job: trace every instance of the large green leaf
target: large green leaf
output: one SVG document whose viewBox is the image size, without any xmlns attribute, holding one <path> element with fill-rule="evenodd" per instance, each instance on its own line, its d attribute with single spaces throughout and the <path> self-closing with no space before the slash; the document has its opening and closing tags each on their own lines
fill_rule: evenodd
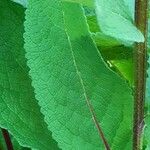
<svg viewBox="0 0 150 150">
<path fill-rule="evenodd" d="M 79 5 L 71 3 L 65 3 L 63 6 L 61 0 L 45 0 L 44 2 L 41 0 L 29 0 L 28 8 L 26 12 L 25 33 L 25 48 L 27 53 L 26 56 L 28 59 L 28 65 L 30 68 L 30 76 L 32 77 L 33 85 L 35 89 L 36 97 L 39 101 L 39 105 L 43 108 L 41 110 L 44 115 L 49 128 L 53 132 L 53 136 L 58 142 L 60 147 L 65 150 L 96 150 L 103 149 L 102 143 L 99 137 L 98 132 L 94 124 L 90 110 L 89 103 L 91 103 L 91 107 L 93 107 L 96 117 L 112 149 L 116 150 L 117 149 L 131 149 L 132 127 L 132 101 L 131 90 L 128 88 L 126 83 L 118 76 L 107 68 L 103 61 L 90 36 L 83 11 Z"/>
<path fill-rule="evenodd" d="M 34 97 L 33 87 L 32 89 L 31 85 L 31 81 L 28 75 L 28 69 L 26 65 L 25 52 L 23 48 L 23 33 L 24 9 L 9 0 L 1 0 L 0 3 L 1 8 L 0 9 L 0 69 L 0 111 L 1 109 L 0 118 L 0 126 L 9 130 L 14 136 L 21 145 L 41 150 L 50 150 L 50 146 L 53 149 L 58 149 L 55 141 L 51 137 L 51 133 L 48 131 L 46 123 L 45 124 L 43 120 L 43 116 L 40 112 L 40 109 Z"/>
<path fill-rule="evenodd" d="M 99 23 L 100 29 L 101 27 L 102 32 L 106 34 L 121 40 L 130 41 L 143 42 L 144 40 L 144 38 L 141 32 L 137 29 L 133 23 L 131 11 L 130 13 L 128 5 L 122 0 L 114 0 L 116 1 L 108 0 L 95 0 L 95 4 L 97 17 Z"/>
</svg>

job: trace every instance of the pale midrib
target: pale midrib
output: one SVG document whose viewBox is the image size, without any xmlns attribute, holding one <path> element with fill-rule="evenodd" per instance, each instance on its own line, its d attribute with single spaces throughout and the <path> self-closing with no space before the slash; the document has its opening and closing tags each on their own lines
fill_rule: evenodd
<svg viewBox="0 0 150 150">
<path fill-rule="evenodd" d="M 67 30 L 66 27 L 64 30 L 67 36 L 68 41 L 71 52 L 72 57 L 73 61 L 76 71 L 77 74 L 79 78 L 80 83 L 82 87 L 84 96 L 90 112 L 95 125 L 98 131 L 100 138 L 101 138 L 106 149 L 106 150 L 110 150 L 109 144 L 108 143 L 100 126 L 98 120 L 97 122 L 97 118 L 94 111 L 93 106 L 92 106 L 90 101 L 87 96 L 86 90 L 84 84 L 84 82 L 81 76 L 78 68 L 77 65 L 74 54 L 72 47 L 71 41 Z M 64 24 L 65 26 L 65 16 L 64 18 L 65 13 L 62 8 L 63 18 Z"/>
</svg>

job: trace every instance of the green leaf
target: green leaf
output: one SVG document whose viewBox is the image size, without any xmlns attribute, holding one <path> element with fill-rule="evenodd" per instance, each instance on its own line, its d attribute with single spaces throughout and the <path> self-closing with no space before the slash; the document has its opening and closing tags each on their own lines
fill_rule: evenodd
<svg viewBox="0 0 150 150">
<path fill-rule="evenodd" d="M 124 4 L 125 4 L 127 8 L 127 12 L 128 10 L 130 15 L 131 14 L 132 19 L 134 20 L 135 8 L 135 0 L 124 0 Z"/>
<path fill-rule="evenodd" d="M 112 67 L 111 68 L 122 77 L 131 85 L 129 86 L 133 86 L 134 80 L 134 71 L 133 54 L 133 47 L 131 48 L 132 47 L 127 47 L 123 45 L 114 46 L 112 45 L 111 47 L 111 41 L 110 43 L 110 47 L 108 43 L 108 45 L 109 47 L 104 46 L 99 48 L 102 55 L 104 59 L 110 63 Z"/>
<path fill-rule="evenodd" d="M 139 42 L 143 42 L 144 40 L 144 38 L 141 32 L 137 29 L 133 23 L 132 16 L 132 15 L 129 10 L 129 8 L 125 4 L 123 0 L 114 0 L 116 1 L 108 0 L 95 0 L 95 4 L 97 17 L 99 24 L 100 28 L 104 34 L 114 37 L 121 40 L 134 42 L 133 41 Z"/>
<path fill-rule="evenodd" d="M 20 4 L 26 8 L 27 6 L 27 0 L 12 0 L 12 1 L 17 3 Z"/>
<path fill-rule="evenodd" d="M 24 9 L 18 5 L 14 3 L 9 0 L 2 0 L 0 3 L 1 8 L 0 11 L 0 19 L 1 17 L 0 26 L 0 108 L 1 112 L 0 117 L 0 126 L 9 130 L 12 135 L 16 138 L 20 145 L 33 148 L 40 150 L 49 150 L 50 146 L 53 150 L 57 149 L 56 142 L 51 138 L 51 134 L 47 128 L 47 126 L 43 119 L 43 115 L 40 113 L 40 109 L 34 96 L 34 92 L 31 84 L 31 80 L 28 75 L 28 68 L 26 65 L 25 52 L 23 48 L 23 36 L 24 28 L 23 30 L 24 14 Z"/>
<path fill-rule="evenodd" d="M 125 46 L 118 42 L 117 44 L 117 40 L 115 43 L 115 39 L 110 37 L 102 34 L 100 38 L 95 38 L 95 42 L 96 41 L 100 52 L 103 58 L 110 68 L 122 77 L 128 82 L 130 86 L 133 86 L 134 80 L 134 72 L 133 55 L 133 47 L 129 47 Z M 111 41 L 110 42 L 110 43 L 107 42 Z"/>
<path fill-rule="evenodd" d="M 87 6 L 91 8 L 95 7 L 94 6 L 94 4 L 93 0 L 63 0 L 63 1 L 76 3 L 83 4 L 81 5 Z M 27 4 L 28 0 L 11 0 L 13 1 L 20 4 L 26 8 L 27 6 Z"/>
<path fill-rule="evenodd" d="M 109 46 L 110 48 L 113 47 L 122 45 L 122 42 L 114 38 L 104 34 L 100 32 L 97 32 L 92 34 L 93 38 L 96 43 L 97 47 L 98 46 L 107 48 L 106 47 L 108 48 Z"/>
<path fill-rule="evenodd" d="M 124 45 L 130 47 L 133 45 L 133 42 L 128 41 L 124 41 L 116 38 L 109 35 L 107 35 L 100 30 L 102 29 L 100 29 L 96 19 L 96 16 L 94 15 L 88 15 L 87 13 L 87 22 L 89 26 L 90 32 L 91 30 L 92 36 L 93 38 L 96 43 L 97 46 L 104 47 L 110 47 L 110 48 L 115 46 Z"/>
<path fill-rule="evenodd" d="M 62 0 L 68 2 L 72 2 L 81 4 L 85 6 L 94 7 L 94 0 Z"/>
<path fill-rule="evenodd" d="M 39 101 L 39 105 L 43 108 L 41 110 L 44 115 L 50 131 L 52 131 L 54 139 L 58 141 L 60 147 L 65 150 L 79 149 L 82 150 L 96 150 L 103 149 L 102 143 L 99 137 L 98 132 L 93 121 L 88 104 L 91 103 L 91 107 L 93 107 L 97 120 L 113 150 L 120 149 L 131 149 L 132 129 L 132 100 L 131 91 L 123 80 L 117 75 L 111 71 L 106 66 L 94 44 L 90 36 L 83 11 L 81 7 L 72 3 L 65 3 L 63 6 L 61 0 L 47 0 L 43 1 L 29 0 L 28 8 L 26 12 L 25 33 L 25 48 L 27 53 L 26 56 L 28 59 L 28 65 L 30 68 L 30 76 L 32 77 L 33 85 L 35 89 L 36 97 Z"/>
<path fill-rule="evenodd" d="M 118 70 L 121 75 L 122 76 L 128 81 L 131 86 L 133 86 L 134 80 L 133 74 L 134 76 L 133 70 L 134 66 L 133 68 L 133 59 L 124 59 L 122 60 L 114 60 L 110 62 L 118 69 Z"/>
<path fill-rule="evenodd" d="M 150 140 L 149 142 L 150 136 L 150 67 L 147 72 L 148 72 L 147 84 L 146 91 L 146 104 L 147 110 L 146 114 L 145 123 L 146 127 L 145 128 L 145 133 L 144 131 L 145 135 L 144 134 L 145 138 L 145 139 L 147 143 L 146 142 L 147 146 L 147 149 L 145 150 L 149 150 L 150 148 Z M 150 59 L 149 57 L 148 63 L 150 64 Z"/>
<path fill-rule="evenodd" d="M 98 27 L 96 16 L 94 15 L 90 16 L 86 16 L 87 18 L 87 22 L 89 26 L 90 31 L 93 33 L 94 31 L 94 33 L 99 32 L 100 32 L 99 25 Z M 86 13 L 86 12 L 85 11 L 85 13 Z"/>
</svg>

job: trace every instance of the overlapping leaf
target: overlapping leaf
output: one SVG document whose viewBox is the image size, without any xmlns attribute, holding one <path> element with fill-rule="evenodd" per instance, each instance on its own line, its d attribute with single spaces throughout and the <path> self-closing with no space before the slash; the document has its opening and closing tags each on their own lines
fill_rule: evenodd
<svg viewBox="0 0 150 150">
<path fill-rule="evenodd" d="M 81 4 L 85 6 L 92 7 L 93 9 L 94 5 L 94 1 L 92 0 L 62 0 L 68 2 L 72 2 Z M 28 0 L 11 0 L 13 1 L 20 4 L 25 7 L 27 7 Z"/>
<path fill-rule="evenodd" d="M 28 62 L 30 69 L 30 74 L 32 78 L 36 94 L 36 98 L 39 100 L 39 104 L 42 108 L 41 110 L 44 115 L 49 128 L 53 132 L 53 136 L 58 142 L 60 147 L 65 150 L 79 149 L 86 150 L 96 150 L 103 149 L 103 147 L 96 128 L 92 119 L 89 108 L 87 104 L 90 102 L 95 112 L 97 118 L 112 149 L 131 149 L 132 113 L 132 98 L 131 93 L 124 81 L 106 67 L 90 36 L 83 12 L 82 8 L 78 5 L 71 3 L 65 3 L 62 5 L 62 0 L 45 0 L 44 2 L 41 0 L 30 0 L 26 14 L 25 31 L 25 46 L 27 54 Z"/>
<path fill-rule="evenodd" d="M 129 8 L 130 2 L 132 2 L 133 1 L 129 1 L 128 5 L 122 0 L 114 0 L 116 1 L 108 0 L 95 0 L 95 4 L 97 17 L 100 27 L 103 33 L 105 33 L 105 34 L 116 38 L 125 41 L 130 41 L 143 42 L 144 40 L 144 38 L 142 34 L 135 26 L 132 19 L 133 17 L 130 10 L 133 8 Z"/>
<path fill-rule="evenodd" d="M 9 130 L 15 137 L 21 145 L 41 150 L 58 149 L 55 141 L 51 137 L 51 133 L 48 131 L 47 126 L 43 119 L 43 115 L 40 113 L 40 109 L 34 97 L 33 89 L 31 86 L 31 80 L 28 75 L 28 68 L 26 65 L 26 60 L 24 54 L 25 52 L 23 48 L 23 36 L 24 28 L 23 30 L 24 13 L 24 9 L 9 0 L 1 0 L 0 3 L 1 8 L 0 9 L 0 69 L 0 111 L 1 109 L 0 116 L 0 126 Z"/>
</svg>

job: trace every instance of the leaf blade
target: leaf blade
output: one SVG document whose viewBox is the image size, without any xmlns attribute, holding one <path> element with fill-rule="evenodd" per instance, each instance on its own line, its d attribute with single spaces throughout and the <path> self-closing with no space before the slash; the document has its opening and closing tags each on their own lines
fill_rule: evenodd
<svg viewBox="0 0 150 150">
<path fill-rule="evenodd" d="M 42 112 L 45 116 L 45 119 L 50 129 L 53 133 L 53 137 L 58 141 L 60 147 L 65 150 L 76 149 L 90 150 L 92 149 L 97 150 L 103 147 L 101 142 L 99 142 L 99 137 L 92 120 L 91 115 L 87 106 L 84 94 L 83 86 L 79 78 L 79 73 L 83 80 L 86 91 L 86 97 L 88 97 L 93 107 L 99 122 L 102 126 L 104 133 L 112 147 L 115 146 L 117 141 L 118 147 L 123 149 L 122 141 L 124 141 L 124 134 L 128 139 L 127 133 L 120 133 L 120 130 L 131 132 L 131 122 L 132 118 L 126 116 L 131 116 L 132 108 L 132 97 L 126 84 L 117 76 L 108 69 L 105 65 L 92 40 L 84 17 L 82 8 L 78 5 L 66 3 L 62 6 L 62 1 L 52 1 L 46 0 L 44 4 L 40 1 L 36 2 L 33 0 L 29 0 L 29 6 L 26 13 L 27 14 L 25 26 L 26 31 L 25 36 L 25 46 L 27 54 L 28 64 L 30 68 L 30 73 L 36 93 L 36 97 L 39 101 L 39 103 L 42 108 Z M 121 102 L 117 97 L 117 104 L 115 101 L 114 93 L 119 93 L 123 98 Z M 116 115 L 113 119 L 111 116 L 112 113 L 111 108 L 118 108 L 120 109 L 112 112 Z M 130 111 L 122 112 L 122 108 L 131 106 Z M 116 139 L 116 134 L 122 138 L 120 144 Z M 114 84 L 118 79 L 120 83 Z M 119 122 L 119 124 L 117 125 L 112 122 Z M 111 78 L 115 79 L 112 81 L 108 80 Z M 35 19 L 38 17 L 38 24 Z M 120 123 L 120 118 L 124 121 Z M 109 85 L 114 86 L 111 89 Z M 121 91 L 115 90 L 117 89 L 122 89 Z M 79 70 L 77 73 L 76 66 Z M 120 88 L 123 86 L 125 89 Z M 127 93 L 123 92 L 127 90 Z M 109 121 L 110 124 L 106 123 Z"/>
<path fill-rule="evenodd" d="M 105 34 L 116 38 L 122 40 L 134 42 L 144 42 L 144 38 L 142 34 L 135 26 L 132 21 L 132 14 L 127 11 L 128 10 L 130 10 L 126 6 L 123 0 L 112 1 L 104 0 L 98 1 L 100 0 L 95 0 L 95 4 L 97 17 L 99 24 L 99 25 L 101 29 Z"/>
<path fill-rule="evenodd" d="M 13 3 L 8 0 L 0 1 L 1 8 L 0 11 L 0 18 L 2 18 L 0 22 L 0 74 L 1 78 L 0 87 L 1 90 L 0 95 L 0 108 L 1 112 L 0 117 L 0 126 L 4 128 L 9 130 L 12 135 L 16 138 L 20 145 L 41 150 L 48 150 L 50 146 L 54 149 L 58 149 L 55 141 L 51 137 L 51 133 L 47 130 L 47 126 L 44 121 L 43 116 L 40 112 L 40 109 L 34 96 L 34 92 L 31 84 L 31 80 L 28 74 L 29 69 L 26 65 L 25 52 L 23 48 L 23 36 L 24 28 L 23 30 L 24 13 L 24 9 L 17 4 Z"/>
</svg>

